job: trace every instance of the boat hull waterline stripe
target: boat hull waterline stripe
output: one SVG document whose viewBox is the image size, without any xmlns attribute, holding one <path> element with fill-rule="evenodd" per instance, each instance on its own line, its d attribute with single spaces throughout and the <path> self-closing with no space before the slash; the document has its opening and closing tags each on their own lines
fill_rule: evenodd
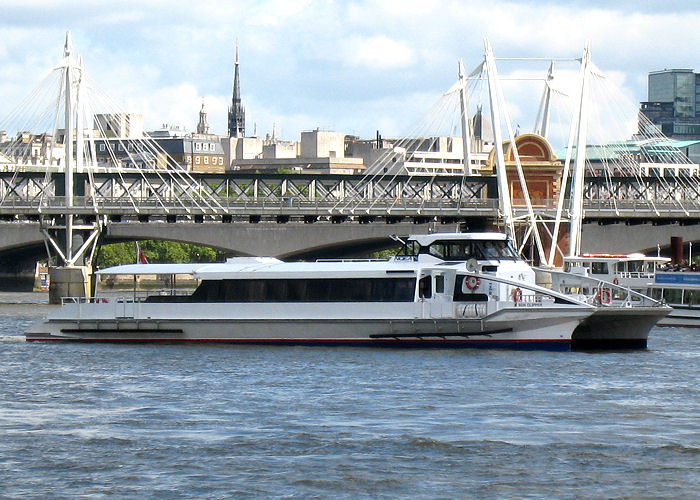
<svg viewBox="0 0 700 500">
<path fill-rule="evenodd" d="M 197 339 L 175 338 L 74 338 L 66 337 L 27 338 L 27 342 L 73 342 L 144 343 L 206 343 L 248 345 L 313 346 L 345 346 L 368 347 L 389 347 L 400 348 L 404 347 L 421 348 L 490 348 L 494 347 L 510 349 L 563 351 L 570 350 L 571 341 L 567 339 L 531 339 L 515 340 L 477 339 L 460 339 L 450 338 L 445 340 L 416 338 L 408 339 L 383 338 L 379 339 L 229 339 L 209 339 L 201 338 Z"/>
</svg>

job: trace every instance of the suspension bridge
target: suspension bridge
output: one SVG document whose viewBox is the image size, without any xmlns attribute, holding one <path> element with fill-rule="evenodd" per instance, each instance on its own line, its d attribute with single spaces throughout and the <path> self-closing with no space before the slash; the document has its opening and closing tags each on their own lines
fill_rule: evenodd
<svg viewBox="0 0 700 500">
<path fill-rule="evenodd" d="M 592 122 L 601 118 L 600 107 L 619 108 L 620 96 L 608 101 L 592 95 L 597 86 L 609 83 L 591 61 L 588 45 L 581 58 L 551 59 L 546 75 L 535 80 L 545 83 L 532 140 L 526 141 L 513 128 L 495 56 L 487 40 L 483 61 L 468 75 L 460 60 L 457 83 L 434 106 L 441 112 L 453 107 L 452 121 L 423 123 L 385 153 L 361 175 L 255 174 L 250 173 L 196 174 L 177 164 L 151 138 L 113 140 L 109 167 L 99 163 L 94 144 L 108 133 L 94 117 L 120 110 L 86 74 L 81 58 L 75 58 L 68 34 L 61 62 L 19 108 L 40 117 L 29 124 L 41 128 L 41 120 L 48 120 L 46 148 L 40 163 L 29 157 L 37 154 L 26 147 L 5 148 L 0 159 L 0 219 L 3 229 L 0 252 L 41 243 L 45 252 L 67 268 L 91 264 L 98 242 L 122 239 L 158 238 L 207 243 L 238 252 L 298 257 L 331 248 L 378 248 L 389 243 L 389 233 L 418 233 L 444 228 L 502 228 L 538 262 L 551 265 L 559 254 L 593 250 L 586 241 L 584 222 L 597 222 L 600 227 L 619 226 L 617 232 L 649 233 L 626 251 L 651 248 L 658 244 L 659 226 L 673 226 L 695 240 L 694 226 L 700 222 L 700 184 L 696 168 L 677 150 L 659 148 L 668 141 L 646 122 L 635 130 L 615 131 L 627 141 L 599 139 L 595 160 L 588 147 L 595 134 Z M 418 138 L 440 134 L 440 128 L 452 137 L 458 127 L 461 131 L 461 176 L 389 169 L 394 154 Z M 580 68 L 573 109 L 567 116 L 568 131 L 562 163 L 552 152 L 547 140 L 556 122 L 554 102 L 564 94 L 556 88 L 554 62 L 575 62 Z M 489 99 L 476 105 L 477 113 L 471 118 L 477 96 L 485 94 Z M 552 176 L 546 180 L 537 178 L 544 164 Z M 166 157 L 163 161 L 145 162 L 137 160 Z M 117 156 L 116 149 L 127 151 L 127 158 Z M 475 118 L 490 115 L 490 123 Z M 665 169 L 675 175 L 659 175 Z"/>
</svg>

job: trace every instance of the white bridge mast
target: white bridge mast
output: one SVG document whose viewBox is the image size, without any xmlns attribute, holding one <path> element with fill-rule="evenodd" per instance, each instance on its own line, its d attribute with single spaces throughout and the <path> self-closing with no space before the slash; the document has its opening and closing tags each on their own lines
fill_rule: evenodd
<svg viewBox="0 0 700 500">
<path fill-rule="evenodd" d="M 84 260 L 86 264 L 90 265 L 102 226 L 102 220 L 96 212 L 95 223 L 76 225 L 73 212 L 75 207 L 74 192 L 74 171 L 83 171 L 85 150 L 84 131 L 84 75 L 82 57 L 79 57 L 77 66 L 74 61 L 71 34 L 67 31 L 64 49 L 64 59 L 59 68 L 63 69 L 62 81 L 64 96 L 64 193 L 66 210 L 63 216 L 65 224 L 61 226 L 52 221 L 46 223 L 42 220 L 42 232 L 48 245 L 53 249 L 66 267 L 75 266 L 77 262 Z M 78 232 L 83 233 L 90 232 L 83 240 L 79 248 L 76 248 L 75 236 Z M 63 230 L 63 245 L 58 243 Z"/>
<path fill-rule="evenodd" d="M 459 89 L 462 137 L 463 143 L 463 165 L 464 171 L 463 176 L 471 175 L 471 143 L 472 133 L 470 125 L 469 114 L 467 99 L 466 79 L 463 61 L 460 59 L 458 63 Z"/>
<path fill-rule="evenodd" d="M 567 220 L 563 215 L 563 205 L 573 153 L 574 143 L 576 141 L 576 154 L 571 191 L 569 226 L 569 244 L 568 255 L 573 256 L 580 254 L 581 244 L 581 235 L 583 216 L 583 197 L 588 117 L 588 93 L 591 57 L 590 42 L 587 42 L 581 58 L 579 104 L 571 126 L 565 162 L 562 174 L 561 185 L 548 263 L 552 267 L 558 246 L 557 245 L 561 222 Z"/>
<path fill-rule="evenodd" d="M 536 217 L 533 209 L 516 144 L 515 136 L 507 109 L 505 98 L 499 80 L 494 54 L 489 41 L 485 38 L 485 61 L 489 91 L 489 99 L 493 125 L 499 193 L 499 199 L 502 211 L 505 218 L 507 232 L 514 242 L 521 244 L 516 238 L 510 188 L 507 177 L 501 132 L 500 111 L 499 100 L 503 105 L 503 112 L 509 137 L 511 149 L 516 166 L 516 170 L 526 206 L 530 233 L 533 237 L 540 261 L 544 263 L 545 255 L 537 225 Z"/>
</svg>

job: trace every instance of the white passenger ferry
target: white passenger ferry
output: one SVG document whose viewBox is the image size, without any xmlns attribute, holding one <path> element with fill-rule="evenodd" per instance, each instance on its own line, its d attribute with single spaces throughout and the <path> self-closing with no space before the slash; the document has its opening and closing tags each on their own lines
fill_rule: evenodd
<svg viewBox="0 0 700 500">
<path fill-rule="evenodd" d="M 585 254 L 575 257 L 565 257 L 565 271 L 571 273 L 603 280 L 623 288 L 628 288 L 663 302 L 672 307 L 672 311 L 658 322 L 658 326 L 700 327 L 700 272 L 687 268 L 672 266 L 670 258 L 649 256 L 639 253 L 630 254 Z M 606 295 L 604 299 L 613 298 Z"/>
<path fill-rule="evenodd" d="M 220 264 L 134 264 L 97 271 L 98 288 L 94 298 L 65 298 L 63 306 L 26 332 L 27 340 L 138 341 L 197 341 L 290 344 L 342 344 L 380 346 L 508 347 L 570 350 L 576 329 L 597 312 L 596 306 L 587 302 L 585 297 L 568 295 L 535 284 L 535 271 L 518 256 L 502 233 L 448 234 L 409 237 L 403 254 L 386 260 L 300 262 L 288 263 L 272 258 L 234 258 Z M 168 284 L 171 292 L 132 290 L 128 296 L 116 296 L 121 284 L 130 283 L 150 287 L 155 279 Z M 584 347 L 606 347 L 610 338 L 590 336 L 579 340 L 596 342 Z M 632 339 L 635 348 L 645 346 L 649 327 Z M 192 294 L 178 295 L 179 286 L 188 281 L 197 285 Z M 661 307 L 647 307 L 658 317 L 665 313 Z M 630 340 L 631 334 L 626 332 L 614 341 Z"/>
</svg>

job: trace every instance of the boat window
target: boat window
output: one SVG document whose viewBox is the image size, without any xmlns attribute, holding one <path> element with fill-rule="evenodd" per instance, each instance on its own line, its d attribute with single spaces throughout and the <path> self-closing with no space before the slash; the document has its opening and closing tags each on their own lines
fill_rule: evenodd
<svg viewBox="0 0 700 500">
<path fill-rule="evenodd" d="M 662 298 L 662 289 L 654 288 L 652 288 L 651 291 L 650 295 L 653 299 L 657 300 L 661 300 Z"/>
<path fill-rule="evenodd" d="M 114 296 L 123 297 L 125 292 L 143 295 L 184 295 L 188 296 L 195 290 L 199 283 L 191 274 L 140 274 L 136 275 L 118 274 L 97 274 L 95 283 L 96 291 L 101 296 Z"/>
<path fill-rule="evenodd" d="M 631 273 L 639 274 L 644 272 L 645 268 L 644 262 L 642 261 L 629 261 L 627 264 L 627 271 Z"/>
<path fill-rule="evenodd" d="M 692 306 L 700 304 L 700 290 L 685 289 L 683 292 L 683 304 Z"/>
<path fill-rule="evenodd" d="M 431 279 L 430 275 L 425 277 L 421 278 L 419 282 L 419 298 L 429 298 L 432 296 Z"/>
<path fill-rule="evenodd" d="M 436 275 L 435 278 L 435 292 L 438 293 L 444 293 L 445 288 L 444 285 L 444 275 Z"/>
<path fill-rule="evenodd" d="M 421 252 L 429 254 L 444 260 L 456 260 L 460 261 L 472 258 L 480 260 L 503 260 L 501 259 L 516 260 L 520 257 L 507 240 L 470 240 L 468 241 L 436 241 L 426 248 L 421 248 Z"/>
<path fill-rule="evenodd" d="M 663 297 L 666 302 L 672 304 L 682 304 L 682 289 L 663 289 Z"/>
<path fill-rule="evenodd" d="M 460 301 L 469 302 L 484 302 L 488 301 L 488 295 L 483 293 L 462 293 L 461 290 L 455 292 L 454 301 L 456 302 Z"/>
<path fill-rule="evenodd" d="M 415 286 L 415 279 L 408 277 L 398 278 L 376 278 L 290 279 L 224 280 L 204 280 L 191 297 L 191 302 L 409 302 L 414 300 Z"/>
<path fill-rule="evenodd" d="M 606 262 L 593 262 L 591 268 L 591 273 L 594 274 L 608 274 L 608 263 Z"/>
</svg>

